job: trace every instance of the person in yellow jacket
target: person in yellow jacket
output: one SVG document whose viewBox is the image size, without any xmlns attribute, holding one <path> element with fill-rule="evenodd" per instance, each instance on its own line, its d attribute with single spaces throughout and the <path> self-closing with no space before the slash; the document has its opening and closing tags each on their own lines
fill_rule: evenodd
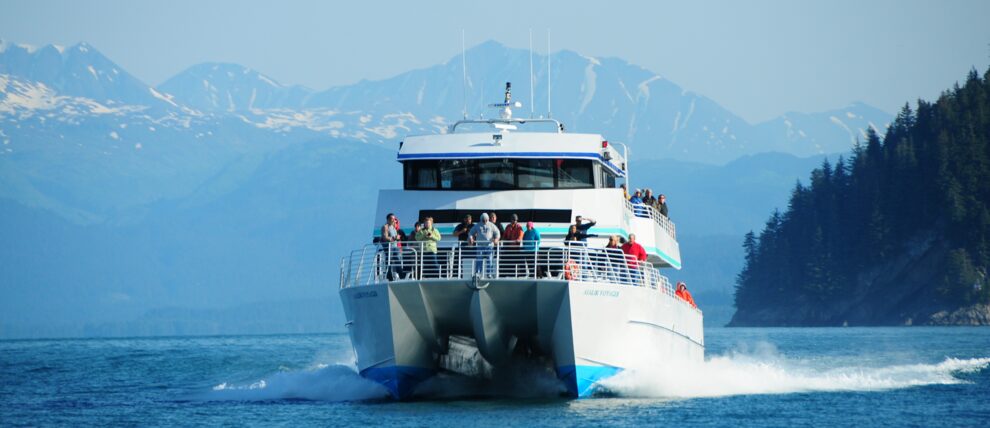
<svg viewBox="0 0 990 428">
<path fill-rule="evenodd" d="M 441 234 L 433 225 L 433 217 L 426 217 L 422 227 L 415 235 L 415 240 L 422 242 L 421 246 L 423 269 L 423 276 L 439 276 L 439 265 L 437 255 L 437 244 L 441 239 Z"/>
</svg>

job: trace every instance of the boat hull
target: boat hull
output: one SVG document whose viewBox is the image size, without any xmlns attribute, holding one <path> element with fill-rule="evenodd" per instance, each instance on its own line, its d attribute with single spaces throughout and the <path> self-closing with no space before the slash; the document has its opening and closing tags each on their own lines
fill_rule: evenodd
<svg viewBox="0 0 990 428">
<path fill-rule="evenodd" d="M 361 375 L 384 385 L 395 399 L 411 399 L 418 385 L 440 370 L 439 360 L 450 351 L 450 336 L 472 337 L 484 362 L 499 368 L 524 354 L 530 357 L 536 355 L 549 360 L 571 397 L 588 397 L 600 389 L 600 381 L 627 369 L 638 369 L 703 359 L 704 348 L 701 312 L 675 297 L 657 289 L 585 281 L 502 279 L 482 280 L 447 279 L 443 280 L 405 280 L 341 289 L 348 329 Z"/>
</svg>

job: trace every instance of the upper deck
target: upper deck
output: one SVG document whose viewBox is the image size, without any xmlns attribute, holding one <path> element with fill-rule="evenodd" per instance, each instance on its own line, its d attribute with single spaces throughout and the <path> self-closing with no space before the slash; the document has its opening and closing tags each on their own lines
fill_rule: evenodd
<svg viewBox="0 0 990 428">
<path fill-rule="evenodd" d="M 551 239 L 564 239 L 571 219 L 581 216 L 598 222 L 587 232 L 592 234 L 591 241 L 603 245 L 611 234 L 625 239 L 634 234 L 647 251 L 651 262 L 663 267 L 681 268 L 680 254 L 674 223 L 651 207 L 629 204 L 618 185 L 629 182 L 628 149 L 622 143 L 610 143 L 601 134 L 565 133 L 562 123 L 551 119 L 521 119 L 512 117 L 510 88 L 507 84 L 505 102 L 491 106 L 501 109 L 500 118 L 461 121 L 451 126 L 448 133 L 407 137 L 400 143 L 397 159 L 403 166 L 403 189 L 380 191 L 376 218 L 381 219 L 393 212 L 409 232 L 413 223 L 431 216 L 446 241 L 455 238 L 449 235 L 464 216 L 470 214 L 476 221 L 481 213 L 497 213 L 502 224 L 516 214 L 521 222 L 533 221 L 540 232 Z M 380 233 L 380 222 L 374 233 Z"/>
</svg>

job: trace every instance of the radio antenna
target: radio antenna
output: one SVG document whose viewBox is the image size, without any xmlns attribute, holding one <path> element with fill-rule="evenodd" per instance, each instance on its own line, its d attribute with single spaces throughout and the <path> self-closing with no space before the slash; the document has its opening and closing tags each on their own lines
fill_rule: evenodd
<svg viewBox="0 0 990 428">
<path fill-rule="evenodd" d="M 535 104 L 534 99 L 535 83 L 535 79 L 533 71 L 533 56 L 532 33 L 532 27 L 529 30 L 529 51 L 530 81 L 529 83 L 531 91 L 531 97 L 530 101 L 531 111 L 530 118 L 533 118 L 535 114 Z"/>
<path fill-rule="evenodd" d="M 463 103 L 463 107 L 462 111 L 463 119 L 467 119 L 468 116 L 467 111 L 467 85 L 466 62 L 465 32 L 463 28 L 461 33 L 462 43 L 462 83 Z"/>
<path fill-rule="evenodd" d="M 547 90 L 548 96 L 547 102 L 548 106 L 548 118 L 552 118 L 551 107 L 551 99 L 550 95 L 551 89 L 551 82 L 550 69 L 551 71 L 550 62 L 551 55 L 550 46 L 550 30 L 548 27 L 547 32 L 547 66 L 548 72 L 547 74 L 548 86 Z"/>
</svg>

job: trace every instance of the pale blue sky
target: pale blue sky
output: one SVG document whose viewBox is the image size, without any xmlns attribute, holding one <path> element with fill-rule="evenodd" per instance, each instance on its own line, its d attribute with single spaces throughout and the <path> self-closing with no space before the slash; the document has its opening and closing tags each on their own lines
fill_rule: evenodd
<svg viewBox="0 0 990 428">
<path fill-rule="evenodd" d="M 891 112 L 908 100 L 935 97 L 973 67 L 985 71 L 990 55 L 990 1 L 745 1 L 637 2 L 610 1 L 492 2 L 362 2 L 186 1 L 102 1 L 0 0 L 0 37 L 13 42 L 72 44 L 86 40 L 144 81 L 155 85 L 199 61 L 226 61 L 250 66 L 287 84 L 300 83 L 318 90 L 366 79 L 379 79 L 441 62 L 459 53 L 461 28 L 466 28 L 468 46 L 491 38 L 509 46 L 526 48 L 531 27 L 538 51 L 545 51 L 545 28 L 552 29 L 552 50 L 568 49 L 592 56 L 616 56 L 646 67 L 689 89 L 710 97 L 749 121 L 761 121 L 788 111 L 821 111 L 861 100 Z"/>
</svg>

